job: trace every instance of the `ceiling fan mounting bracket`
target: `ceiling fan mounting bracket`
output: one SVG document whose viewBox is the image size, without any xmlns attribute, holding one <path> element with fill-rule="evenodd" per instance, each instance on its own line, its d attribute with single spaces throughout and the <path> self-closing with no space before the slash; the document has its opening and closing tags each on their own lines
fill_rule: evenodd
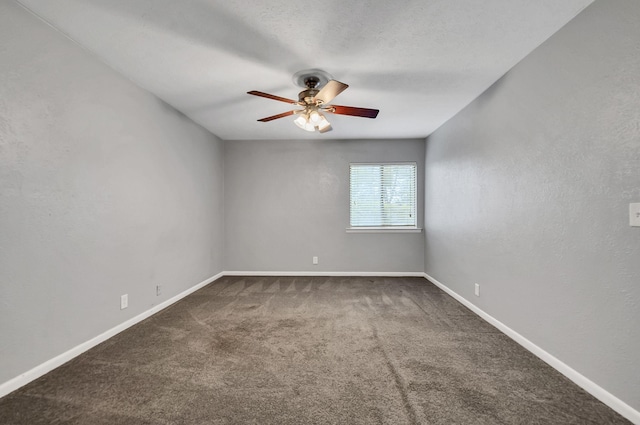
<svg viewBox="0 0 640 425">
<path fill-rule="evenodd" d="M 325 71 L 318 69 L 309 69 L 296 72 L 293 76 L 293 80 L 294 84 L 302 88 L 307 89 L 312 88 L 319 89 L 325 85 L 329 81 L 333 79 L 331 75 Z"/>
<path fill-rule="evenodd" d="M 310 89 L 315 89 L 318 85 L 320 82 L 319 78 L 315 76 L 312 75 L 305 78 L 304 82 L 306 87 Z"/>
</svg>

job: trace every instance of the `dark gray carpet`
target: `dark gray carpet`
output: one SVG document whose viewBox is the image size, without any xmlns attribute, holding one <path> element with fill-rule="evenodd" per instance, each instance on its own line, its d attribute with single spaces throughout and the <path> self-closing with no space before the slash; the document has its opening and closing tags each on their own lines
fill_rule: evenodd
<svg viewBox="0 0 640 425">
<path fill-rule="evenodd" d="M 422 278 L 264 277 L 225 277 L 91 350 L 41 378 L 0 400 L 0 424 L 459 424 L 628 424 L 628 422 Z"/>
</svg>

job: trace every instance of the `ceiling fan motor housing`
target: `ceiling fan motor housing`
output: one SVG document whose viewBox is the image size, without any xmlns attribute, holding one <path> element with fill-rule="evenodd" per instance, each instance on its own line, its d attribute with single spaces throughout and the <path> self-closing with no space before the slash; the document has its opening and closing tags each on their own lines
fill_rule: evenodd
<svg viewBox="0 0 640 425">
<path fill-rule="evenodd" d="M 320 90 L 313 88 L 309 88 L 305 90 L 304 90 L 299 93 L 299 101 L 304 103 L 305 104 L 315 104 L 314 98 Z"/>
</svg>

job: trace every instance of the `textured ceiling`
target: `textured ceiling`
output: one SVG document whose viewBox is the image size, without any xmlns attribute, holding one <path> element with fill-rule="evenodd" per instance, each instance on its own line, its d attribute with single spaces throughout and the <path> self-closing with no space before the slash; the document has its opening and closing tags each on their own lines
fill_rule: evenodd
<svg viewBox="0 0 640 425">
<path fill-rule="evenodd" d="M 361 1 L 327 0 L 320 2 L 273 0 L 216 1 L 212 0 L 18 0 L 21 4 L 84 47 L 110 66 L 179 110 L 223 139 L 378 138 L 425 137 L 473 100 L 519 61 L 575 16 L 594 0 L 447 0 Z M 293 84 L 292 77 L 298 70 L 319 68 L 351 86 L 335 100 L 336 104 L 381 109 L 376 120 L 333 115 L 329 116 L 334 130 L 326 134 L 308 133 L 294 126 L 292 116 L 262 124 L 256 119 L 293 109 L 285 103 L 247 95 L 248 90 L 257 90 L 295 99 L 301 89 Z"/>
</svg>

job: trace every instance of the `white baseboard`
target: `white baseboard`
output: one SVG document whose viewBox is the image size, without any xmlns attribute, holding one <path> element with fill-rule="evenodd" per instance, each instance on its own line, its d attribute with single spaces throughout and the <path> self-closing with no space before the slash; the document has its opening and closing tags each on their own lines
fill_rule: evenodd
<svg viewBox="0 0 640 425">
<path fill-rule="evenodd" d="M 424 272 L 356 272 L 334 271 L 253 271 L 224 271 L 224 276 L 302 276 L 306 277 L 311 276 L 339 276 L 362 277 L 424 277 Z"/>
<path fill-rule="evenodd" d="M 69 350 L 29 370 L 6 382 L 0 384 L 0 397 L 3 397 L 58 367 L 88 350 L 121 332 L 171 305 L 190 294 L 216 280 L 224 275 L 222 272 L 210 278 L 209 278 L 173 297 L 136 316 Z"/>
<path fill-rule="evenodd" d="M 485 312 L 481 309 L 437 280 L 424 272 L 423 277 L 424 277 L 489 323 L 569 379 L 602 402 L 627 419 L 636 425 L 640 425 L 640 412 L 636 410 L 612 394 L 549 353 L 506 325 Z"/>
</svg>

